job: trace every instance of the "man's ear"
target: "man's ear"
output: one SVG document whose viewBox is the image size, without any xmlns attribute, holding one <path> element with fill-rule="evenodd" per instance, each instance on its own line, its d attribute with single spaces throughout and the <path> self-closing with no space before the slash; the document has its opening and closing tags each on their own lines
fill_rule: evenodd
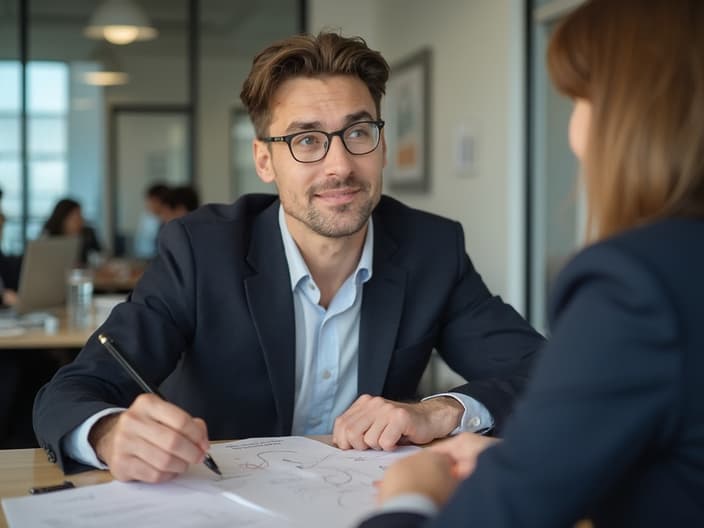
<svg viewBox="0 0 704 528">
<path fill-rule="evenodd" d="M 272 166 L 271 151 L 268 144 L 256 139 L 253 142 L 253 155 L 256 171 L 259 177 L 263 182 L 268 183 L 273 182 L 275 173 Z"/>
<path fill-rule="evenodd" d="M 383 156 L 383 167 L 384 169 L 387 165 L 387 147 L 385 139 L 385 137 L 383 134 L 383 129 L 382 131 L 381 144 Z"/>
</svg>

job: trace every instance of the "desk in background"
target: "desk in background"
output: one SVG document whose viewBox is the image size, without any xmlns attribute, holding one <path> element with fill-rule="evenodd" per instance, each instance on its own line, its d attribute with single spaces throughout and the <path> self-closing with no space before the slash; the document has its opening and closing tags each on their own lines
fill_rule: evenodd
<svg viewBox="0 0 704 528">
<path fill-rule="evenodd" d="M 59 322 L 58 327 L 55 332 L 49 332 L 40 327 L 23 329 L 23 333 L 15 335 L 0 335 L 0 350 L 7 349 L 65 349 L 82 348 L 97 326 L 97 324 L 81 329 L 72 327 L 68 324 L 64 307 L 47 311 L 56 316 Z"/>
<path fill-rule="evenodd" d="M 93 282 L 95 291 L 108 293 L 119 292 L 128 292 L 132 290 L 142 275 L 146 267 L 146 263 L 142 261 L 122 259 L 111 259 L 106 262 L 94 270 Z"/>
</svg>

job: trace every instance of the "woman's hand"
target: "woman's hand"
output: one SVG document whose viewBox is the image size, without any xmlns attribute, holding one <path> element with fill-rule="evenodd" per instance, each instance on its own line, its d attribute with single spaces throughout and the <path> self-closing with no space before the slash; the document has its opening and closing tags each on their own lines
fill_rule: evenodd
<svg viewBox="0 0 704 528">
<path fill-rule="evenodd" d="M 445 454 L 426 449 L 418 453 L 399 460 L 391 465 L 385 472 L 383 480 L 377 484 L 378 490 L 377 500 L 382 503 L 396 496 L 406 494 L 424 494 L 439 506 L 446 503 L 460 481 L 454 475 L 452 458 Z"/>
</svg>

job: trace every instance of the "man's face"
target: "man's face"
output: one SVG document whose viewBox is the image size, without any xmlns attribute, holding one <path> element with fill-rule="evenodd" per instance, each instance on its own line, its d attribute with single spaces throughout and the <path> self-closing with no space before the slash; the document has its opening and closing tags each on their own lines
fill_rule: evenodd
<svg viewBox="0 0 704 528">
<path fill-rule="evenodd" d="M 159 216 L 163 207 L 163 205 L 161 201 L 155 197 L 148 196 L 145 200 L 145 207 L 149 212 L 155 216 Z"/>
<path fill-rule="evenodd" d="M 287 144 L 282 142 L 270 144 L 259 141 L 254 142 L 255 162 L 259 176 L 265 182 L 275 182 L 291 228 L 291 219 L 318 235 L 333 238 L 349 236 L 362 229 L 380 198 L 383 168 L 385 164 L 385 142 L 382 134 L 379 147 L 366 155 L 353 155 L 346 150 L 339 137 L 333 137 L 326 157 L 314 163 L 300 163 L 293 158 Z M 354 76 L 336 75 L 316 78 L 295 78 L 284 82 L 275 92 L 271 106 L 272 119 L 269 130 L 270 136 L 282 136 L 302 131 L 319 130 L 332 133 L 358 121 L 378 119 L 373 99 L 365 84 Z"/>
</svg>

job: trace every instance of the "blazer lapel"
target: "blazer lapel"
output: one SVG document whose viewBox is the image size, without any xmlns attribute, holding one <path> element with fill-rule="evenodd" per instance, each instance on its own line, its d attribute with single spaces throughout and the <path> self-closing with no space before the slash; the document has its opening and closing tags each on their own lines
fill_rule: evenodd
<svg viewBox="0 0 704 528">
<path fill-rule="evenodd" d="M 288 267 L 278 224 L 278 213 L 279 201 L 277 200 L 258 217 L 253 226 L 249 252 L 247 259 L 249 263 L 255 270 L 255 274 L 245 279 L 245 290 L 250 311 L 265 358 L 279 419 L 280 434 L 285 435 L 290 434 L 293 416 L 295 384 L 295 332 L 294 309 Z"/>
<path fill-rule="evenodd" d="M 391 258 L 397 247 L 396 243 L 383 228 L 383 223 L 374 221 L 374 250 L 372 278 L 364 284 L 360 324 L 358 363 L 358 394 L 382 395 L 390 359 L 395 346 L 403 305 L 406 282 L 406 271 L 392 262 Z"/>
</svg>

